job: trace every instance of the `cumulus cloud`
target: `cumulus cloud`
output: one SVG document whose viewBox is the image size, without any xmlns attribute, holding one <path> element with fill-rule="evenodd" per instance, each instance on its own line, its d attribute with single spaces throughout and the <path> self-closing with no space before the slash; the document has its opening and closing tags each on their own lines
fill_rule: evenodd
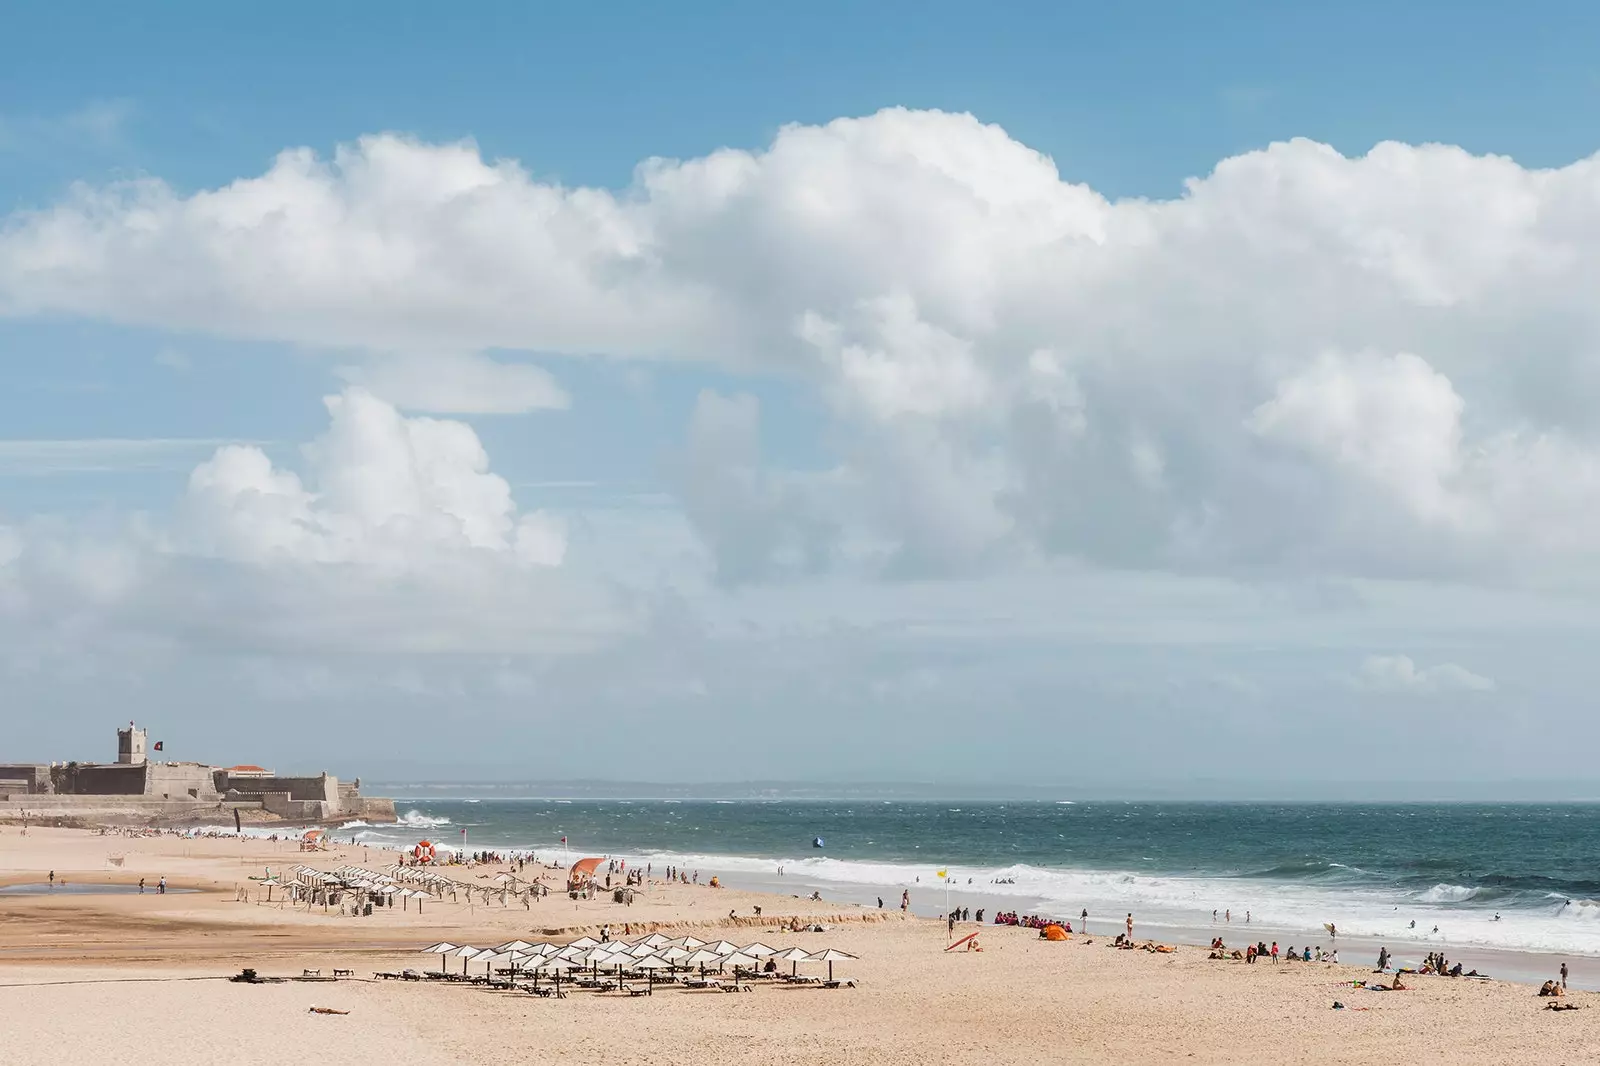
<svg viewBox="0 0 1600 1066">
<path fill-rule="evenodd" d="M 562 573 L 568 540 L 563 517 L 542 511 L 521 512 L 473 430 L 462 422 L 408 416 L 358 387 L 327 398 L 328 431 L 302 448 L 298 469 L 275 463 L 259 445 L 225 444 L 194 468 L 170 516 L 106 518 L 92 528 L 42 518 L 0 526 L 0 620 L 16 624 L 9 651 L 16 656 L 59 639 L 74 646 L 102 631 L 177 645 L 322 654 L 336 651 L 521 653 L 589 647 L 635 626 L 635 613 L 606 584 Z"/>
<path fill-rule="evenodd" d="M 1169 200 L 1116 200 L 1062 178 L 1054 161 L 971 116 L 892 109 L 864 118 L 784 128 L 765 149 L 642 163 L 623 192 L 540 182 L 514 162 L 485 160 L 471 143 L 433 145 L 391 135 L 366 137 L 321 159 L 308 149 L 284 151 L 265 174 L 187 195 L 156 179 L 77 189 L 59 204 L 11 215 L 0 230 L 0 315 L 71 314 L 376 354 L 350 377 L 407 408 L 446 411 L 527 409 L 558 402 L 554 385 L 528 368 L 485 370 L 484 350 L 685 360 L 794 379 L 822 396 L 833 416 L 837 469 L 800 492 L 792 475 L 750 467 L 685 483 L 732 493 L 731 503 L 685 500 L 731 572 L 794 572 L 756 559 L 850 559 L 858 541 L 906 573 L 953 572 L 1001 555 L 1042 551 L 1106 565 L 1213 573 L 1259 570 L 1315 575 L 1452 576 L 1593 568 L 1600 531 L 1600 422 L 1582 398 L 1599 388 L 1600 164 L 1593 158 L 1545 171 L 1443 145 L 1380 144 L 1358 158 L 1300 139 L 1224 160 Z M 447 388 L 435 362 L 414 377 L 416 353 L 463 352 Z"/>
<path fill-rule="evenodd" d="M 1454 663 L 1444 663 L 1428 668 L 1418 668 L 1411 658 L 1403 655 L 1379 656 L 1374 654 L 1364 661 L 1356 677 L 1357 687 L 1376 692 L 1422 693 L 1461 692 L 1485 692 L 1494 690 L 1496 686 L 1493 680 L 1473 673 Z"/>
<path fill-rule="evenodd" d="M 559 522 L 539 512 L 518 517 L 508 482 L 488 470 L 488 457 L 474 431 L 464 423 L 401 415 L 393 406 L 356 387 L 324 400 L 332 419 L 328 433 L 303 449 L 313 484 L 308 488 L 296 473 L 276 467 L 259 447 L 234 445 L 222 448 L 191 472 L 188 489 L 188 525 L 178 534 L 182 545 L 199 553 L 255 564 L 277 560 L 350 563 L 407 568 L 432 566 L 436 554 L 464 549 L 505 554 L 521 562 L 558 566 L 566 548 Z"/>
</svg>

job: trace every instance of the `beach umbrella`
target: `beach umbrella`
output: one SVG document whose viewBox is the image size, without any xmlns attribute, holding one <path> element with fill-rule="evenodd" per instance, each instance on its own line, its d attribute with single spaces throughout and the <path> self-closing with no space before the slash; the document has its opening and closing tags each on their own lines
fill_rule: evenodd
<svg viewBox="0 0 1600 1066">
<path fill-rule="evenodd" d="M 546 958 L 535 966 L 535 970 L 548 970 L 553 973 L 556 985 L 559 990 L 561 972 L 582 968 L 579 964 L 574 963 L 570 960 L 552 956 Z"/>
<path fill-rule="evenodd" d="M 625 949 L 627 954 L 634 958 L 643 958 L 655 953 L 655 947 L 642 941 Z"/>
<path fill-rule="evenodd" d="M 720 964 L 723 957 L 714 952 L 702 948 L 696 950 L 681 960 L 682 965 L 693 966 L 698 966 L 703 975 L 706 966 L 710 964 Z"/>
<path fill-rule="evenodd" d="M 659 957 L 663 958 L 675 964 L 680 963 L 693 953 L 690 949 L 676 946 L 662 948 L 658 953 Z"/>
<path fill-rule="evenodd" d="M 759 942 L 743 947 L 739 950 L 743 954 L 759 958 L 764 958 L 773 954 L 778 950 Z"/>
<path fill-rule="evenodd" d="M 458 946 L 447 942 L 440 942 L 420 950 L 425 953 L 443 954 L 457 950 Z"/>
<path fill-rule="evenodd" d="M 596 947 L 600 942 L 594 938 L 588 936 L 584 936 L 572 941 L 568 946 L 582 949 Z"/>
<path fill-rule="evenodd" d="M 681 947 L 693 950 L 703 947 L 706 943 L 691 936 L 681 936 L 683 937 L 674 938 L 666 942 L 665 947 Z"/>
<path fill-rule="evenodd" d="M 497 951 L 526 951 L 534 946 L 520 939 L 516 939 L 501 945 L 496 948 Z"/>
<path fill-rule="evenodd" d="M 553 953 L 554 957 L 565 959 L 573 959 L 600 945 L 595 944 L 583 946 L 579 946 L 575 944 L 571 944 L 558 950 Z"/>
<path fill-rule="evenodd" d="M 754 957 L 740 953 L 735 953 L 722 958 L 721 967 L 731 967 L 736 970 L 743 968 L 753 970 L 758 968 L 760 964 L 759 960 Z"/>
<path fill-rule="evenodd" d="M 469 962 L 482 961 L 486 962 L 486 975 L 492 973 L 493 963 L 498 959 L 503 959 L 505 954 L 491 949 L 484 949 L 467 958 Z"/>
<path fill-rule="evenodd" d="M 661 947 L 670 943 L 670 939 L 661 933 L 653 933 L 648 936 L 641 942 L 647 944 L 653 948 Z"/>
<path fill-rule="evenodd" d="M 828 966 L 828 981 L 833 981 L 833 964 L 837 961 L 853 961 L 858 959 L 859 957 L 844 951 L 830 948 L 813 954 L 803 961 L 816 962 L 826 962 Z"/>
<path fill-rule="evenodd" d="M 467 973 L 467 964 L 471 961 L 473 957 L 479 953 L 480 949 L 470 946 L 462 946 L 451 952 L 445 953 L 445 957 L 458 957 L 463 959 L 463 974 Z"/>
<path fill-rule="evenodd" d="M 281 886 L 282 882 L 273 877 L 268 877 L 259 883 L 268 889 L 267 901 L 270 902 L 272 897 L 272 888 Z"/>
<path fill-rule="evenodd" d="M 651 955 L 637 960 L 634 965 L 636 969 L 644 970 L 647 975 L 647 995 L 653 995 L 653 978 L 655 970 L 671 968 L 672 963 L 658 955 Z"/>
<path fill-rule="evenodd" d="M 772 958 L 779 961 L 791 961 L 791 974 L 797 973 L 797 965 L 799 961 L 805 961 L 809 959 L 811 953 L 802 948 L 794 947 L 785 950 L 773 953 Z"/>
<path fill-rule="evenodd" d="M 713 952 L 720 956 L 731 955 L 739 950 L 738 946 L 726 940 L 721 940 L 714 943 L 704 945 L 703 949 Z"/>
</svg>

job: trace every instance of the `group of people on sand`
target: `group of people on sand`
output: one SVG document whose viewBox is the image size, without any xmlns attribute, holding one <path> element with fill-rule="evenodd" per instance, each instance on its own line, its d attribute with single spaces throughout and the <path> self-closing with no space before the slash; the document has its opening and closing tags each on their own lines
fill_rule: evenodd
<svg viewBox="0 0 1600 1066">
<path fill-rule="evenodd" d="M 1221 937 L 1216 937 L 1211 941 L 1209 959 L 1240 959 L 1252 965 L 1257 959 L 1270 957 L 1274 965 L 1281 960 L 1288 962 L 1321 962 L 1338 963 L 1337 949 L 1325 952 L 1320 945 L 1315 947 L 1307 946 L 1300 948 L 1290 946 L 1280 954 L 1279 944 L 1275 940 L 1270 946 L 1264 941 L 1259 941 L 1243 950 L 1227 949 Z"/>
<path fill-rule="evenodd" d="M 1424 963 L 1419 972 L 1425 974 L 1431 974 L 1455 977 L 1464 976 L 1475 977 L 1480 976 L 1475 968 L 1463 974 L 1463 967 L 1461 963 L 1457 962 L 1451 965 L 1442 952 L 1434 952 L 1426 956 Z M 1565 965 L 1563 964 L 1563 979 L 1565 975 Z"/>
<path fill-rule="evenodd" d="M 992 924 L 1037 929 L 1042 929 L 1050 925 L 1059 925 L 1068 933 L 1074 932 L 1070 920 L 1064 920 L 1035 915 L 1020 915 L 1015 912 L 1004 912 L 995 914 Z M 977 920 L 981 923 L 983 913 L 980 909 Z"/>
</svg>

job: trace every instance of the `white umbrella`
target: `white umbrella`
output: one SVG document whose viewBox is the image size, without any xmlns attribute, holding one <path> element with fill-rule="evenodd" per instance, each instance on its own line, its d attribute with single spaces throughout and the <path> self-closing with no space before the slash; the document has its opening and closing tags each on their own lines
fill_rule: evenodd
<svg viewBox="0 0 1600 1066">
<path fill-rule="evenodd" d="M 597 946 L 600 942 L 594 938 L 588 936 L 584 936 L 572 941 L 568 946 L 582 949 Z"/>
<path fill-rule="evenodd" d="M 761 958 L 774 954 L 777 949 L 768 946 L 762 943 L 758 942 L 741 948 L 740 951 L 743 954 Z"/>
<path fill-rule="evenodd" d="M 674 946 L 661 949 L 658 956 L 674 963 L 678 963 L 693 954 L 691 950 L 681 947 Z"/>
<path fill-rule="evenodd" d="M 519 939 L 517 939 L 498 946 L 495 950 L 502 951 L 525 951 L 534 946 Z"/>
<path fill-rule="evenodd" d="M 655 953 L 655 947 L 641 941 L 631 947 L 625 949 L 627 954 L 634 958 L 643 958 Z"/>
<path fill-rule="evenodd" d="M 653 995 L 653 974 L 658 969 L 671 969 L 672 963 L 658 955 L 651 955 L 637 960 L 634 964 L 635 968 L 647 972 L 647 994 Z"/>
<path fill-rule="evenodd" d="M 648 936 L 641 942 L 649 945 L 652 947 L 659 947 L 671 943 L 670 939 L 660 933 L 653 933 Z"/>
<path fill-rule="evenodd" d="M 427 953 L 443 954 L 457 950 L 458 946 L 445 942 L 440 942 L 423 949 L 421 953 Z"/>
<path fill-rule="evenodd" d="M 828 949 L 814 953 L 803 961 L 814 962 L 826 962 L 828 966 L 828 978 L 831 983 L 833 979 L 833 964 L 837 961 L 853 961 L 858 959 L 859 957 L 849 953 L 835 949 Z"/>
<path fill-rule="evenodd" d="M 756 969 L 760 965 L 759 960 L 754 957 L 740 953 L 736 953 L 722 958 L 722 966 L 736 969 Z"/>
<path fill-rule="evenodd" d="M 720 956 L 731 955 L 739 950 L 739 946 L 725 940 L 713 943 L 704 945 L 704 950 L 712 951 Z"/>
<path fill-rule="evenodd" d="M 794 947 L 772 954 L 772 958 L 779 961 L 791 961 L 791 974 L 796 972 L 798 962 L 808 960 L 811 953 L 802 948 Z"/>
<path fill-rule="evenodd" d="M 482 950 L 475 947 L 469 946 L 462 946 L 453 951 L 445 954 L 452 957 L 458 957 L 463 959 L 463 974 L 465 974 L 467 969 L 467 964 Z"/>
<path fill-rule="evenodd" d="M 706 965 L 715 964 L 720 964 L 723 956 L 705 949 L 698 949 L 681 960 L 682 965 L 693 966 L 699 966 L 703 972 Z"/>
</svg>

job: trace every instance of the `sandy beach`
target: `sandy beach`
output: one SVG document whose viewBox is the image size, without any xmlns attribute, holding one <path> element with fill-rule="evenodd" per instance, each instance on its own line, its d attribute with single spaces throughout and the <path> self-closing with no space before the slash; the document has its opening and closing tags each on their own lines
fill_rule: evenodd
<svg viewBox="0 0 1600 1066">
<path fill-rule="evenodd" d="M 101 836 L 89 831 L 34 828 L 24 838 L 14 826 L 0 831 L 0 885 L 66 881 L 54 894 L 0 896 L 0 971 L 8 1058 L 69 1063 L 214 1063 L 227 1054 L 316 1056 L 351 1063 L 542 1063 L 616 1056 L 648 1063 L 799 1061 L 887 1063 L 934 1059 L 987 1062 L 1234 1062 L 1248 1056 L 1339 1064 L 1430 1057 L 1459 1062 L 1580 1062 L 1600 1058 L 1600 1035 L 1586 1021 L 1600 994 L 1573 992 L 1579 1011 L 1552 1013 L 1528 985 L 1415 976 L 1408 991 L 1377 993 L 1351 986 L 1372 976 L 1364 966 L 1213 962 L 1202 948 L 1181 946 L 1173 955 L 1108 949 L 1105 936 L 1044 942 L 1032 930 L 982 927 L 981 952 L 947 952 L 944 923 L 776 895 L 651 882 L 632 907 L 553 895 L 526 908 L 443 903 L 352 918 L 265 899 L 248 877 L 303 861 L 312 866 L 385 865 L 393 854 L 350 847 L 304 856 L 288 841 Z M 415 950 L 433 940 L 489 945 L 511 939 L 574 938 L 608 924 L 620 937 L 625 922 L 636 935 L 654 929 L 817 950 L 831 945 L 861 957 L 840 967 L 857 988 L 763 986 L 739 996 L 668 988 L 644 998 L 582 991 L 559 1001 L 465 985 L 375 980 L 373 973 L 434 964 Z M 350 968 L 354 980 L 240 986 L 223 980 L 246 966 L 276 977 Z M 74 892 L 87 883 L 153 884 L 163 875 L 178 892 L 112 895 Z M 786 933 L 779 927 L 794 916 L 828 925 L 826 933 Z M 456 880 L 491 879 L 497 867 L 454 867 Z M 348 1010 L 348 1015 L 313 1014 L 312 1006 Z"/>
</svg>

